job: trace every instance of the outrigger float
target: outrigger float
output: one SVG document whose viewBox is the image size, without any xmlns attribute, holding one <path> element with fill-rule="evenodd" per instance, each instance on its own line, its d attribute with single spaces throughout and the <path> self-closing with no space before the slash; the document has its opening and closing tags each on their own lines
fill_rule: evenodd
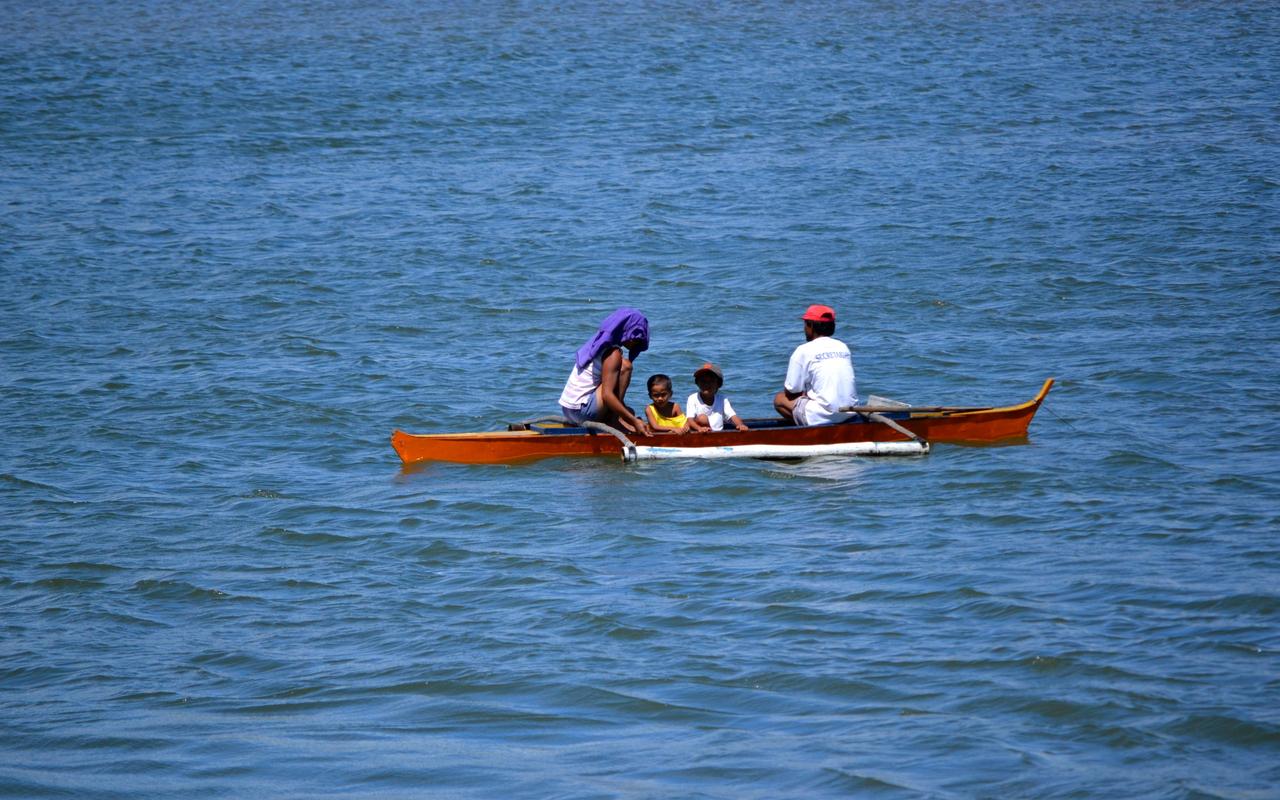
<svg viewBox="0 0 1280 800">
<path fill-rule="evenodd" d="M 747 431 L 727 430 L 709 433 L 629 435 L 601 423 L 573 426 L 559 418 L 544 418 L 509 424 L 507 431 L 431 434 L 412 434 L 396 430 L 391 437 L 392 446 L 405 464 L 432 461 L 481 464 L 517 463 L 552 457 L 619 456 L 625 461 L 682 458 L 796 458 L 827 455 L 921 455 L 937 443 L 979 445 L 1015 441 L 1026 437 L 1029 425 L 1055 381 L 1050 377 L 1032 400 L 1018 405 L 999 407 L 918 407 L 891 405 L 850 407 L 853 418 L 839 423 L 807 427 L 792 426 L 779 419 L 749 419 Z"/>
</svg>

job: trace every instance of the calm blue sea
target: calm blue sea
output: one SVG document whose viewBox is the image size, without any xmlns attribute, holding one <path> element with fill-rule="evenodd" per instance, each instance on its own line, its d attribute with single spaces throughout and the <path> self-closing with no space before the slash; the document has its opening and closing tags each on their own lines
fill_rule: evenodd
<svg viewBox="0 0 1280 800">
<path fill-rule="evenodd" d="M 1267 2 L 593 2 L 0 0 L 0 796 L 20 798 L 1280 798 L 1280 126 L 1280 6 Z M 682 398 L 705 359 L 725 369 L 725 392 L 745 416 L 768 416 L 808 303 L 834 305 L 862 390 L 917 404 L 1013 404 L 1058 379 L 1025 445 L 937 448 L 925 458 L 644 464 L 556 460 L 518 467 L 438 465 L 402 470 L 389 433 L 488 430 L 553 410 L 574 351 L 618 304 L 647 312 L 654 339 L 636 374 L 670 373 Z"/>
</svg>

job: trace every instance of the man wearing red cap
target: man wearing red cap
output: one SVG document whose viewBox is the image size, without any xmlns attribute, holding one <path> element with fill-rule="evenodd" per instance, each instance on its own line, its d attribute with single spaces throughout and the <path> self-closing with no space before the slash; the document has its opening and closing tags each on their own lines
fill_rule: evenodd
<svg viewBox="0 0 1280 800">
<path fill-rule="evenodd" d="M 835 311 L 827 305 L 810 305 L 803 316 L 806 342 L 796 348 L 791 356 L 783 390 L 775 396 L 774 405 L 781 416 L 797 425 L 807 426 L 844 421 L 852 415 L 839 409 L 857 404 L 856 384 L 850 349 L 842 342 L 834 338 Z"/>
</svg>

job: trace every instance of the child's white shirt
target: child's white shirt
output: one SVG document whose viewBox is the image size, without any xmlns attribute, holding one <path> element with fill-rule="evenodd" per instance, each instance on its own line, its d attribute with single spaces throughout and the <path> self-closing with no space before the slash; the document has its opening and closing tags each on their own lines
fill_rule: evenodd
<svg viewBox="0 0 1280 800">
<path fill-rule="evenodd" d="M 684 410 L 687 417 L 691 419 L 705 414 L 712 430 L 719 431 L 724 429 L 726 420 L 731 419 L 736 413 L 728 399 L 723 394 L 717 393 L 713 402 L 710 406 L 702 402 L 698 391 L 689 396 Z"/>
</svg>

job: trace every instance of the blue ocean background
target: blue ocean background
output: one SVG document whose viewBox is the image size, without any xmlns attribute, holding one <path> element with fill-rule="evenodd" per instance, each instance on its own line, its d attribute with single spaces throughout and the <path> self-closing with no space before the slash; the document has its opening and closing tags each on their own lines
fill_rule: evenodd
<svg viewBox="0 0 1280 800">
<path fill-rule="evenodd" d="M 577 2 L 0 0 L 0 796 L 28 798 L 494 798 L 1280 798 L 1280 369 L 1280 111 L 1276 91 L 1280 6 L 1263 2 Z M 1023 445 L 937 448 L 925 458 L 622 464 L 609 459 L 402 469 L 389 433 L 493 430 L 553 411 L 574 351 L 619 304 L 646 311 L 654 339 L 636 374 L 669 373 L 682 397 L 705 359 L 725 369 L 727 394 L 744 416 L 768 416 L 807 304 L 834 305 L 862 390 L 919 404 L 1016 404 L 1058 379 Z"/>
</svg>

